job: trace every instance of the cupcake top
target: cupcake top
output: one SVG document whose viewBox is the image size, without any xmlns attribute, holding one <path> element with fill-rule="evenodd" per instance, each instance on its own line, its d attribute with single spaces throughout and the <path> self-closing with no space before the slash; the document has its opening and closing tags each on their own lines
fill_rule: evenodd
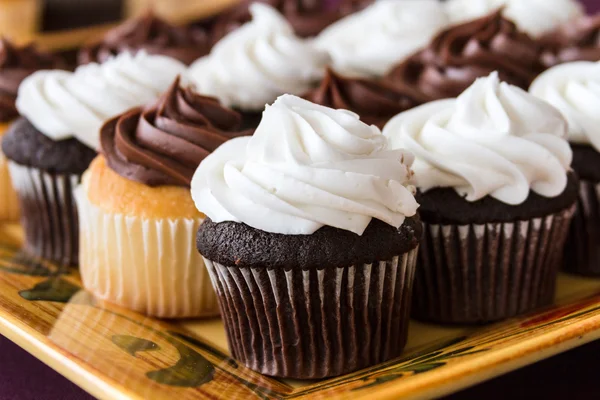
<svg viewBox="0 0 600 400">
<path fill-rule="evenodd" d="M 41 69 L 52 68 L 60 68 L 65 66 L 64 62 L 60 58 L 50 54 L 38 51 L 33 44 L 22 47 L 17 47 L 4 38 L 0 38 L 0 122 L 8 122 L 19 116 L 15 103 L 19 86 L 24 79 L 36 71 Z"/>
<path fill-rule="evenodd" d="M 548 102 L 557 108 L 568 121 L 569 131 L 569 141 L 576 143 L 592 145 L 600 153 L 600 62 L 579 61 L 556 66 L 541 74 L 533 83 L 530 89 L 531 94 Z"/>
<path fill-rule="evenodd" d="M 65 71 L 53 70 L 38 71 L 26 79 L 20 87 L 16 104 L 20 114 L 25 117 L 42 133 L 55 141 L 63 140 L 73 137 L 96 151 L 99 147 L 99 129 L 106 120 L 129 109 L 155 100 L 168 88 L 177 75 L 184 74 L 186 70 L 185 65 L 174 59 L 164 56 L 151 56 L 142 51 L 134 56 L 128 53 L 123 53 L 102 64 L 91 63 L 80 67 L 73 73 Z"/>
<path fill-rule="evenodd" d="M 297 35 L 301 37 L 311 37 L 316 35 L 332 23 L 345 16 L 361 9 L 374 1 L 372 0 L 344 0 L 336 2 L 335 6 L 328 6 L 326 1 L 296 0 L 258 0 L 276 9 L 287 19 Z M 249 7 L 252 1 L 246 0 L 220 14 L 212 24 L 211 35 L 214 43 L 226 35 L 252 19 Z"/>
<path fill-rule="evenodd" d="M 544 52 L 542 56 L 542 61 L 546 67 L 550 67 L 562 63 L 576 61 L 596 61 L 600 60 L 600 14 L 593 16 L 583 16 L 559 27 L 553 31 L 543 36 L 540 40 L 544 48 Z"/>
<path fill-rule="evenodd" d="M 361 235 L 374 217 L 396 228 L 401 226 L 406 218 L 415 215 L 418 206 L 411 190 L 406 186 L 411 176 L 412 155 L 400 151 L 387 151 L 387 141 L 378 128 L 364 124 L 357 115 L 345 110 L 336 110 L 318 105 L 291 95 L 283 95 L 265 109 L 261 123 L 252 138 L 240 138 L 229 141 L 205 159 L 194 175 L 191 192 L 198 209 L 216 223 L 227 221 L 240 222 L 263 231 L 288 235 L 311 234 L 326 225 Z"/>
<path fill-rule="evenodd" d="M 326 53 L 318 50 L 308 42 L 297 38 L 288 22 L 272 7 L 258 3 L 250 5 L 253 20 L 229 34 L 217 43 L 209 55 L 195 62 L 190 68 L 190 74 L 200 93 L 216 97 L 225 105 L 247 111 L 258 111 L 284 93 L 299 94 L 304 93 L 323 77 L 325 66 L 329 60 Z"/>
<path fill-rule="evenodd" d="M 394 116 L 404 111 L 424 103 L 429 100 L 425 95 L 410 87 L 401 85 L 395 86 L 382 81 L 348 77 L 340 75 L 329 68 L 319 87 L 304 95 L 306 99 L 317 104 L 336 109 L 345 109 L 357 113 L 363 122 L 375 125 L 381 128 Z"/>
<path fill-rule="evenodd" d="M 348 16 L 325 29 L 316 39 L 316 46 L 328 52 L 332 57 L 334 69 L 342 74 L 365 76 L 381 76 L 388 72 L 391 67 L 419 49 L 427 45 L 434 35 L 448 26 L 449 22 L 442 4 L 437 0 L 380 0 L 360 12 Z"/>
<path fill-rule="evenodd" d="M 125 178 L 151 186 L 180 186 L 189 187 L 193 175 L 200 162 L 219 146 L 231 138 L 252 133 L 239 131 L 241 116 L 233 110 L 221 106 L 217 99 L 200 95 L 189 88 L 182 88 L 178 77 L 165 94 L 151 107 L 133 109 L 108 121 L 101 129 L 101 139 L 102 151 L 110 168 Z"/>
<path fill-rule="evenodd" d="M 446 4 L 447 11 L 453 23 L 460 23 L 481 17 L 502 7 L 504 17 L 516 23 L 519 29 L 534 37 L 538 37 L 562 24 L 585 14 L 584 7 L 576 0 L 449 0 Z"/>
<path fill-rule="evenodd" d="M 413 86 L 434 99 L 439 99 L 456 97 L 471 85 L 476 78 L 485 76 L 497 70 L 501 79 L 511 84 L 527 89 L 532 81 L 544 68 L 539 60 L 541 49 L 537 42 L 525 34 L 519 31 L 514 23 L 504 18 L 499 11 L 485 17 L 464 24 L 451 27 L 437 35 L 427 48 L 415 54 L 392 70 L 387 76 L 388 80 Z"/>
<path fill-rule="evenodd" d="M 163 20 L 158 18 L 153 13 L 149 12 L 139 18 L 133 19 L 109 31 L 102 40 L 83 48 L 78 55 L 78 62 L 83 65 L 92 62 L 102 63 L 114 56 L 123 52 L 136 52 L 143 49 L 149 54 L 164 55 L 174 58 L 186 64 L 190 64 L 197 59 L 207 54 L 210 49 L 209 37 L 201 27 L 180 27 L 171 25 Z"/>
<path fill-rule="evenodd" d="M 500 81 L 497 72 L 488 77 L 479 79 L 467 90 L 456 99 L 441 100 L 424 105 L 403 113 L 391 120 L 384 129 L 384 135 L 388 137 L 392 148 L 405 148 L 414 153 L 416 158 L 414 168 L 418 189 L 425 191 L 436 188 L 453 188 L 470 203 L 489 196 L 511 206 L 521 204 L 528 198 L 530 190 L 544 197 L 556 197 L 565 190 L 567 183 L 567 172 L 570 168 L 572 153 L 567 140 L 567 123 L 558 110 L 547 103 L 516 87 Z"/>
</svg>

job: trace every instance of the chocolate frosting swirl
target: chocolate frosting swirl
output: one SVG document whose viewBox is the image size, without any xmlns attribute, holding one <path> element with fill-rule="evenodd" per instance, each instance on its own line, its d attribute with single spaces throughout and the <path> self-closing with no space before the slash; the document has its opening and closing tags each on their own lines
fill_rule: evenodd
<svg viewBox="0 0 600 400">
<path fill-rule="evenodd" d="M 522 88 L 527 89 L 535 77 L 545 69 L 540 61 L 541 47 L 537 42 L 526 34 L 519 31 L 514 23 L 502 17 L 502 10 L 497 11 L 485 17 L 451 27 L 437 35 L 427 48 L 418 52 L 394 68 L 385 78 L 391 82 L 402 83 L 419 89 L 432 98 L 437 99 L 456 97 L 471 85 L 476 78 L 487 76 L 494 71 L 498 71 L 501 80 Z"/>
<path fill-rule="evenodd" d="M 558 64 L 576 61 L 600 61 L 600 13 L 593 16 L 584 16 L 561 26 L 539 39 L 544 49 L 542 56 L 542 62 L 547 67 L 551 67 Z"/>
<path fill-rule="evenodd" d="M 62 68 L 66 67 L 64 61 L 57 56 L 52 54 L 38 51 L 33 44 L 22 47 L 17 47 L 3 37 L 0 40 L 0 122 L 7 122 L 15 118 L 19 115 L 15 105 L 19 85 L 28 76 L 34 72 L 41 69 L 49 69 Z"/>
<path fill-rule="evenodd" d="M 375 0 L 343 0 L 336 2 L 335 7 L 331 6 L 327 1 L 321 0 L 257 0 L 271 6 L 279 11 L 289 21 L 297 35 L 301 37 L 310 37 L 315 36 L 332 23 L 354 12 L 361 10 L 371 4 Z M 212 43 L 215 43 L 227 34 L 252 19 L 248 6 L 256 0 L 245 0 L 220 14 L 213 22 L 211 32 Z"/>
<path fill-rule="evenodd" d="M 367 79 L 346 77 L 328 69 L 319 87 L 302 96 L 312 102 L 331 108 L 349 110 L 359 115 L 361 120 L 368 124 L 373 124 L 381 128 L 395 115 L 429 101 L 429 97 L 409 86 L 401 84 L 393 85 L 387 82 Z"/>
<path fill-rule="evenodd" d="M 148 108 L 136 108 L 108 121 L 101 129 L 101 148 L 110 168 L 125 178 L 151 186 L 171 185 L 189 187 L 195 170 L 202 160 L 224 142 L 234 137 L 250 134 L 252 131 L 238 131 L 242 119 L 237 112 L 221 106 L 217 99 L 199 95 L 189 88 L 180 87 L 178 78 L 156 104 Z"/>
<path fill-rule="evenodd" d="M 126 51 L 135 52 L 143 50 L 150 54 L 169 56 L 189 65 L 197 59 L 207 54 L 210 50 L 209 38 L 205 30 L 199 27 L 185 27 L 173 26 L 149 12 L 141 17 L 128 21 L 108 32 L 101 41 L 83 48 L 78 55 L 78 64 L 86 64 L 92 62 L 102 63 L 111 57 Z"/>
</svg>

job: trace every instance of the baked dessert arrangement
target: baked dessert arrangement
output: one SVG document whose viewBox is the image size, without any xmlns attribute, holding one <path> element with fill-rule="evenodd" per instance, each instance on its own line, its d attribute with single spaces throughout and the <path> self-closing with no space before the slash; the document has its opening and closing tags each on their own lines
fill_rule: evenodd
<svg viewBox="0 0 600 400">
<path fill-rule="evenodd" d="M 559 271 L 590 277 L 600 277 L 600 15 L 589 16 L 575 0 L 342 0 L 337 8 L 324 0 L 263 0 L 242 2 L 201 23 L 177 25 L 149 12 L 121 24 L 77 50 L 79 67 L 69 72 L 64 60 L 31 44 L 24 46 L 0 39 L 0 224 L 21 219 L 25 254 L 79 270 L 85 289 L 99 299 L 155 318 L 222 318 L 232 356 L 252 370 L 280 378 L 313 379 L 340 376 L 401 356 L 412 318 L 435 324 L 476 325 L 502 321 L 552 304 Z"/>
</svg>

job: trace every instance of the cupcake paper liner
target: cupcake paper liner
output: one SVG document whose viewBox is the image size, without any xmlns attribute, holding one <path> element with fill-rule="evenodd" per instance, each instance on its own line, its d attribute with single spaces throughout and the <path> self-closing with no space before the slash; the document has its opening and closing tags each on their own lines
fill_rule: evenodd
<svg viewBox="0 0 600 400">
<path fill-rule="evenodd" d="M 25 235 L 25 250 L 34 255 L 68 266 L 78 265 L 78 221 L 77 210 L 72 193 L 74 188 L 80 180 L 80 175 L 51 174 L 35 168 L 26 167 L 13 162 L 8 162 L 10 173 L 19 201 L 21 212 L 21 220 Z"/>
<path fill-rule="evenodd" d="M 549 304 L 553 301 L 557 275 L 561 262 L 564 245 L 575 206 L 549 216 L 511 223 L 498 223 L 463 225 L 440 225 L 424 223 L 425 232 L 419 256 L 419 267 L 416 274 L 413 304 L 413 317 L 431 322 L 463 324 L 492 322 L 524 313 Z"/>
<path fill-rule="evenodd" d="M 563 264 L 564 271 L 589 276 L 600 276 L 600 183 L 582 180 L 580 182 L 580 190 L 577 208 L 572 221 L 568 237 L 566 243 Z"/>
<path fill-rule="evenodd" d="M 0 221 L 18 221 L 20 215 L 17 195 L 13 187 L 8 166 L 8 161 L 0 150 Z"/>
<path fill-rule="evenodd" d="M 91 204 L 82 186 L 75 191 L 81 220 L 80 229 L 80 271 L 83 285 L 98 298 L 152 316 L 163 318 L 207 317 L 219 314 L 218 302 L 202 258 L 195 249 L 195 237 L 202 219 L 152 219 L 109 213 Z"/>
<path fill-rule="evenodd" d="M 370 366 L 398 356 L 406 345 L 412 286 L 418 248 L 389 261 L 346 267 L 303 270 L 229 267 L 204 259 L 218 295 L 230 348 L 234 357 L 250 368 L 266 375 L 302 379 L 311 379 L 337 376 Z"/>
</svg>

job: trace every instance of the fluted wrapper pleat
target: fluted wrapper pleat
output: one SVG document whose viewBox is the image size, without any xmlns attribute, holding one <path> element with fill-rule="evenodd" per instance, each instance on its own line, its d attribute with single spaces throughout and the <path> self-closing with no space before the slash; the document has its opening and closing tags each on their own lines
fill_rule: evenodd
<svg viewBox="0 0 600 400">
<path fill-rule="evenodd" d="M 415 282 L 415 290 L 413 302 L 413 316 L 419 319 L 437 323 L 466 324 L 491 322 L 515 316 L 550 304 L 553 300 L 557 276 L 569 227 L 574 211 L 574 207 L 545 217 L 511 223 L 497 223 L 466 225 L 441 225 L 424 223 L 424 237 L 421 248 Z"/>
<path fill-rule="evenodd" d="M 80 217 L 80 270 L 83 285 L 98 298 L 148 315 L 163 318 L 183 318 L 215 316 L 219 314 L 218 302 L 202 258 L 195 249 L 195 236 L 202 219 L 149 219 L 106 212 L 90 203 L 83 187 L 78 187 L 76 194 Z"/>
<path fill-rule="evenodd" d="M 567 272 L 589 276 L 600 276 L 600 183 L 582 180 L 580 182 L 580 191 L 577 208 L 571 224 L 570 229 L 565 248 L 563 268 Z"/>
<path fill-rule="evenodd" d="M 80 175 L 51 174 L 39 169 L 23 166 L 13 162 L 9 162 L 10 173 L 19 201 L 21 212 L 21 221 L 25 235 L 25 250 L 33 255 L 53 261 L 66 266 L 74 266 L 78 264 L 78 217 L 77 210 L 73 196 L 73 189 L 81 179 Z"/>
<path fill-rule="evenodd" d="M 406 343 L 413 281 L 418 248 L 387 261 L 346 267 L 302 270 L 281 268 L 243 268 L 226 266 L 204 259 L 217 292 L 232 355 L 251 369 L 267 375 L 300 379 L 311 379 L 337 376 L 380 363 L 400 355 Z"/>
</svg>

